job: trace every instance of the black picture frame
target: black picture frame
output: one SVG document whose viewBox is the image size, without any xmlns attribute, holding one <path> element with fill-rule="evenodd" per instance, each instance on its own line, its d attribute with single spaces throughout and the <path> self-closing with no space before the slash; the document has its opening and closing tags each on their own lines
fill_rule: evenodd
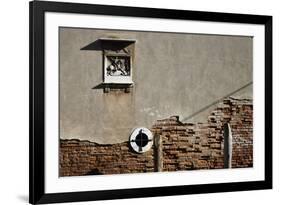
<svg viewBox="0 0 281 205">
<path fill-rule="evenodd" d="M 222 13 L 194 11 L 177 10 L 115 6 L 54 2 L 32 1 L 30 4 L 29 10 L 30 14 L 30 32 L 29 30 L 30 54 L 30 87 L 30 107 L 29 112 L 30 131 L 30 137 L 29 150 L 30 154 L 29 175 L 29 203 L 36 204 L 82 201 L 101 200 L 131 198 L 192 194 L 205 193 L 224 192 L 250 190 L 272 189 L 272 16 L 240 14 Z M 44 54 L 44 38 L 45 12 L 54 12 L 107 15 L 118 16 L 143 17 L 188 20 L 196 20 L 200 21 L 254 24 L 259 24 L 265 26 L 265 108 L 265 180 L 261 181 L 238 182 L 232 183 L 207 184 L 161 187 L 98 191 L 91 191 L 64 193 L 45 193 L 45 163 L 44 158 L 45 148 L 44 144 L 45 132 L 45 76 L 44 67 L 45 63 Z"/>
</svg>

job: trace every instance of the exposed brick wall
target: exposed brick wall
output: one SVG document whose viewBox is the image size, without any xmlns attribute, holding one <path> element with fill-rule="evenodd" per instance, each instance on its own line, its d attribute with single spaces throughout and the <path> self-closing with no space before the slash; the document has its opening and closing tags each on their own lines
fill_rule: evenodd
<svg viewBox="0 0 281 205">
<path fill-rule="evenodd" d="M 236 168 L 249 167 L 253 167 L 253 107 L 251 101 L 241 101 L 243 102 L 238 101 L 234 102 L 234 104 L 228 114 L 231 116 L 230 123 L 231 128 L 233 137 L 232 142 L 233 146 L 232 157 L 232 167 Z"/>
<path fill-rule="evenodd" d="M 253 167 L 253 120 L 252 122 L 253 109 L 251 100 L 240 100 L 232 98 L 227 98 L 220 103 L 216 109 L 211 112 L 206 123 L 181 123 L 176 116 L 168 119 L 159 120 L 153 125 L 151 129 L 154 134 L 162 138 L 163 156 L 163 171 L 171 171 L 197 169 L 212 169 L 224 167 L 224 157 L 223 153 L 224 145 L 224 124 L 229 123 L 232 131 L 232 168 L 247 167 Z M 73 140 L 60 140 L 60 176 L 71 176 L 93 174 L 112 174 L 125 173 L 148 172 L 156 171 L 155 147 L 153 146 L 151 150 L 143 154 L 138 154 L 131 150 L 128 142 L 115 144 L 103 145 L 87 141 Z"/>
<path fill-rule="evenodd" d="M 133 152 L 130 147 L 128 142 L 123 142 L 123 143 L 103 145 L 86 141 L 74 140 L 60 140 L 60 176 L 77 176 L 81 175 L 102 174 L 134 173 L 141 172 L 154 172 L 154 149 L 152 149 L 147 152 L 143 154 L 137 154 Z"/>
<path fill-rule="evenodd" d="M 252 107 L 252 101 L 248 100 L 237 100 L 232 98 L 228 98 L 218 105 L 216 109 L 212 111 L 206 123 L 181 123 L 177 117 L 171 117 L 170 119 L 158 120 L 152 129 L 154 133 L 162 138 L 164 159 L 163 162 L 163 171 L 168 171 L 192 169 L 205 169 L 224 168 L 224 157 L 223 153 L 224 143 L 224 124 L 229 123 L 232 131 L 232 144 L 233 148 L 232 153 L 232 168 L 247 167 L 252 167 L 253 144 L 252 123 L 252 116 L 253 112 Z"/>
</svg>

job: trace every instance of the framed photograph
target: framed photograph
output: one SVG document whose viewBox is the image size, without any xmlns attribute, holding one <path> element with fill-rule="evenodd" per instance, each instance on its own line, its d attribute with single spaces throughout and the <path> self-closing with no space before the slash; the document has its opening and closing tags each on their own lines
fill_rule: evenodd
<svg viewBox="0 0 281 205">
<path fill-rule="evenodd" d="M 272 16 L 145 8 L 68 3 L 32 1 L 30 5 L 30 203 L 35 204 L 160 196 L 265 189 L 272 188 Z"/>
</svg>

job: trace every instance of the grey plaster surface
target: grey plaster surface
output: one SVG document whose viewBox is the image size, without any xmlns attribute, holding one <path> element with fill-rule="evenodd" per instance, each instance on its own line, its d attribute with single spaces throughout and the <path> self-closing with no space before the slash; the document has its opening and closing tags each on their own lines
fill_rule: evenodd
<svg viewBox="0 0 281 205">
<path fill-rule="evenodd" d="M 150 128 L 157 119 L 162 119 L 179 114 L 181 120 L 191 122 L 205 122 L 210 111 L 215 108 L 217 102 L 222 98 L 230 95 L 239 98 L 252 98 L 252 89 L 253 43 L 251 37 L 189 34 L 149 32 L 116 31 L 108 30 L 65 28 L 60 28 L 59 36 L 60 44 L 59 54 L 60 58 L 60 137 L 64 139 L 74 138 L 107 144 L 121 142 L 127 140 L 133 128 L 142 126 Z M 133 72 L 134 87 L 130 93 L 118 92 L 105 93 L 97 87 L 103 82 L 103 64 L 102 51 L 95 46 L 91 46 L 98 39 L 112 36 L 129 39 L 136 39 Z"/>
</svg>

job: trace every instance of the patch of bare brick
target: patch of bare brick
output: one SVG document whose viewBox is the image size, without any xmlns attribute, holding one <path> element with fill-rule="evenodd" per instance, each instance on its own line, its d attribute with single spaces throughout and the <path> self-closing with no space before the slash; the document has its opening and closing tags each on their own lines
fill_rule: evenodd
<svg viewBox="0 0 281 205">
<path fill-rule="evenodd" d="M 174 116 L 167 119 L 159 120 L 153 125 L 151 129 L 154 135 L 162 137 L 163 157 L 163 171 L 193 170 L 196 169 L 215 169 L 224 167 L 224 153 L 223 149 L 224 143 L 224 124 L 229 123 L 232 131 L 232 168 L 253 167 L 253 111 L 252 100 L 242 99 L 227 98 L 220 103 L 216 109 L 211 112 L 206 123 L 184 123 L 180 122 L 178 117 Z M 116 144 L 98 144 L 93 142 L 76 140 L 64 140 L 60 139 L 60 176 L 72 176 L 104 174 L 139 173 L 156 171 L 155 146 L 147 152 L 142 154 L 135 153 L 130 147 L 129 142 L 125 142 Z"/>
</svg>

